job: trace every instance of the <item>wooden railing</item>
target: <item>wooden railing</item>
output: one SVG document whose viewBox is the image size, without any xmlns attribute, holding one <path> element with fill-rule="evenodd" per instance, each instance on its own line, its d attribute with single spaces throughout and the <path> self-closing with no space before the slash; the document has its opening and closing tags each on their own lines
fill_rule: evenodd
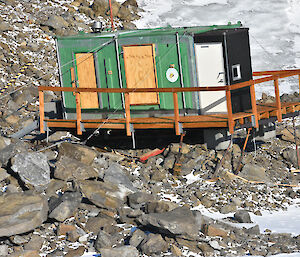
<svg viewBox="0 0 300 257">
<path fill-rule="evenodd" d="M 39 93 L 40 109 L 40 132 L 45 134 L 44 119 L 45 121 L 44 110 L 44 91 L 49 91 L 72 92 L 75 94 L 76 104 L 76 116 L 77 134 L 81 135 L 82 133 L 80 125 L 82 121 L 81 115 L 80 94 L 82 92 L 109 93 L 123 93 L 125 97 L 125 111 L 126 129 L 127 135 L 131 135 L 130 125 L 131 121 L 130 110 L 130 93 L 144 93 L 148 92 L 165 93 L 173 93 L 174 115 L 174 119 L 176 135 L 180 135 L 180 126 L 179 119 L 180 121 L 178 101 L 178 93 L 187 92 L 216 91 L 225 91 L 227 104 L 228 124 L 229 132 L 233 133 L 235 124 L 235 120 L 241 118 L 232 113 L 231 90 L 239 89 L 241 88 L 250 87 L 251 102 L 252 106 L 251 114 L 255 120 L 255 127 L 258 127 L 258 123 L 259 117 L 257 109 L 255 93 L 255 85 L 258 84 L 269 81 L 274 81 L 274 85 L 276 104 L 277 117 L 278 121 L 282 121 L 281 104 L 279 90 L 279 79 L 288 77 L 298 75 L 299 85 L 299 93 L 300 91 L 300 70 L 290 70 L 272 71 L 254 72 L 252 76 L 268 76 L 232 85 L 213 87 L 201 87 L 173 88 L 87 88 L 65 87 L 52 87 L 38 86 Z"/>
</svg>

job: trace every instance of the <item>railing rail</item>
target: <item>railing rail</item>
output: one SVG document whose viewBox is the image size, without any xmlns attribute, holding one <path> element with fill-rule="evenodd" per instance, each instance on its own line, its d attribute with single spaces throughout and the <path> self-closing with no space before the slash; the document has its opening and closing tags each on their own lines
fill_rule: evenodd
<svg viewBox="0 0 300 257">
<path fill-rule="evenodd" d="M 232 85 L 213 87 L 214 86 L 204 87 L 168 88 L 78 88 L 74 87 L 74 83 L 72 83 L 72 87 L 54 87 L 38 86 L 39 93 L 40 109 L 40 132 L 45 133 L 44 120 L 45 120 L 44 113 L 44 91 L 68 92 L 72 92 L 75 94 L 76 104 L 76 118 L 77 134 L 82 135 L 81 126 L 81 117 L 80 94 L 82 92 L 109 93 L 123 93 L 125 97 L 125 111 L 126 129 L 127 135 L 131 135 L 130 122 L 131 124 L 130 107 L 130 93 L 145 93 L 149 92 L 164 93 L 173 93 L 174 115 L 175 131 L 178 136 L 180 133 L 178 97 L 178 93 L 187 92 L 216 91 L 225 91 L 227 104 L 228 124 L 229 132 L 233 134 L 236 119 L 232 113 L 231 90 L 235 90 L 241 88 L 250 87 L 250 92 L 252 108 L 252 112 L 255 122 L 255 127 L 258 127 L 258 122 L 259 118 L 256 104 L 255 89 L 255 85 L 273 80 L 275 94 L 277 118 L 280 123 L 282 120 L 282 114 L 279 87 L 279 80 L 288 77 L 298 75 L 299 85 L 299 93 L 300 91 L 300 69 L 295 70 L 290 70 L 268 71 L 254 72 L 252 76 L 268 76 Z"/>
</svg>

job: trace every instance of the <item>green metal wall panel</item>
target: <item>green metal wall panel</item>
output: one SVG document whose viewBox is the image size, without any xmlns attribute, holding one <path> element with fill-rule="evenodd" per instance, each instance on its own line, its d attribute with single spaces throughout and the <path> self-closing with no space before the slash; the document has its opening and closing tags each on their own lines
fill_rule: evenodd
<svg viewBox="0 0 300 257">
<path fill-rule="evenodd" d="M 164 28 L 140 30 L 125 32 L 93 34 L 80 34 L 76 36 L 57 38 L 60 61 L 61 73 L 61 82 L 63 87 L 71 87 L 71 77 L 70 68 L 74 67 L 76 72 L 76 65 L 75 54 L 93 52 L 95 61 L 95 66 L 97 74 L 97 86 L 103 88 L 116 88 L 120 87 L 117 63 L 116 51 L 114 37 L 118 37 L 119 47 L 119 54 L 123 87 L 126 87 L 126 81 L 122 46 L 127 45 L 134 45 L 155 44 L 157 80 L 158 79 L 158 88 L 181 87 L 178 53 L 176 42 L 176 32 L 178 32 L 179 38 L 183 80 L 184 87 L 190 87 L 197 86 L 197 82 L 195 64 L 193 33 L 199 33 L 204 32 L 218 28 L 231 28 L 240 27 L 241 24 L 231 24 L 223 26 L 213 26 L 186 28 Z M 121 94 L 112 93 L 108 94 L 104 93 L 99 95 L 99 109 L 89 110 L 83 110 L 83 112 L 95 112 L 99 113 L 106 112 L 113 112 L 117 113 L 123 110 Z M 160 105 L 151 105 L 131 106 L 131 110 L 135 111 L 144 110 L 173 110 L 173 97 L 171 93 L 159 93 Z M 67 112 L 75 113 L 75 97 L 72 93 L 64 92 L 64 103 Z M 185 93 L 185 101 L 187 109 L 198 109 L 198 100 L 197 93 Z M 166 72 L 170 67 L 174 67 L 178 71 L 179 75 L 178 80 L 172 83 L 166 78 Z M 179 109 L 183 108 L 183 94 L 178 94 Z"/>
</svg>

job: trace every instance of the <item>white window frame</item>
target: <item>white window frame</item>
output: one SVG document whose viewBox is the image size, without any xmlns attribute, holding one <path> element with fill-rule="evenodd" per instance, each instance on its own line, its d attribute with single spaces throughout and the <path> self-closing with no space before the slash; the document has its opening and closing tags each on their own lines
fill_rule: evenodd
<svg viewBox="0 0 300 257">
<path fill-rule="evenodd" d="M 233 81 L 236 81 L 241 79 L 242 78 L 241 75 L 241 65 L 239 64 L 235 64 L 237 65 L 232 65 L 232 77 Z M 235 72 L 234 73 L 235 68 L 237 72 L 237 76 L 234 76 Z"/>
</svg>

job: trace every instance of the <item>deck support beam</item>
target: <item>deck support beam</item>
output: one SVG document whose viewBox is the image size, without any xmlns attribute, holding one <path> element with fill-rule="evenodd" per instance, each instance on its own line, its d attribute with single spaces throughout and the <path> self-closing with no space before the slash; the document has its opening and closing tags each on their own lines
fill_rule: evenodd
<svg viewBox="0 0 300 257">
<path fill-rule="evenodd" d="M 280 96 L 279 89 L 278 76 L 274 81 L 275 92 L 276 102 L 277 112 L 277 116 L 278 122 L 282 122 L 282 112 L 281 105 Z"/>
<path fill-rule="evenodd" d="M 251 84 L 250 89 L 251 102 L 252 108 L 252 112 L 254 116 L 254 118 L 255 126 L 253 127 L 257 128 L 259 127 L 258 116 L 256 101 L 255 88 L 254 84 L 255 83 Z"/>
<path fill-rule="evenodd" d="M 234 121 L 233 116 L 232 109 L 231 92 L 229 87 L 227 90 L 226 88 L 226 99 L 227 105 L 228 121 L 228 125 L 230 134 L 233 134 L 234 132 Z"/>
</svg>

